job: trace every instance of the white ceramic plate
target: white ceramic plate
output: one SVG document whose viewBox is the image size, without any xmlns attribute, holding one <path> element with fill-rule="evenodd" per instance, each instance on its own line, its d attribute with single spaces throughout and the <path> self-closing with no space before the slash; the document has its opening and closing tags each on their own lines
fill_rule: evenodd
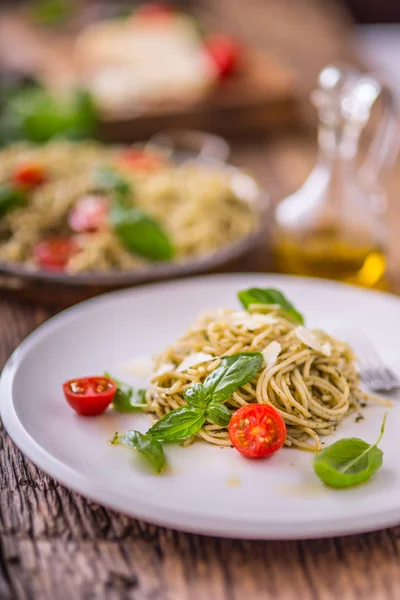
<svg viewBox="0 0 400 600">
<path fill-rule="evenodd" d="M 3 373 L 0 387 L 1 415 L 6 428 L 18 447 L 41 468 L 67 486 L 100 503 L 146 521 L 191 532 L 248 538 L 310 538 L 367 531 L 400 523 L 400 469 L 398 435 L 400 428 L 400 397 L 388 417 L 386 432 L 380 446 L 384 452 L 384 466 L 370 482 L 358 488 L 334 491 L 324 487 L 314 476 L 311 454 L 285 448 L 269 460 L 248 461 L 231 448 L 220 449 L 199 441 L 187 448 L 169 445 L 166 450 L 170 468 L 161 476 L 153 475 L 129 448 L 109 446 L 107 442 L 116 430 L 122 432 L 130 428 L 146 430 L 150 422 L 146 415 L 120 415 L 109 413 L 97 418 L 79 418 L 66 404 L 61 391 L 61 383 L 69 378 L 111 371 L 122 378 L 124 374 L 117 366 L 130 359 L 156 353 L 182 333 L 199 312 L 207 308 L 237 306 L 236 291 L 251 286 L 272 286 L 281 288 L 305 315 L 310 326 L 320 326 L 332 332 L 344 326 L 362 324 L 387 364 L 400 372 L 400 350 L 398 340 L 400 317 L 400 300 L 391 296 L 318 280 L 252 274 L 203 277 L 112 293 L 83 303 L 50 320 L 27 338 L 11 357 Z M 365 420 L 355 423 L 354 415 L 348 418 L 332 439 L 354 435 L 373 442 L 378 435 L 384 410 L 379 405 L 365 409 Z"/>
</svg>

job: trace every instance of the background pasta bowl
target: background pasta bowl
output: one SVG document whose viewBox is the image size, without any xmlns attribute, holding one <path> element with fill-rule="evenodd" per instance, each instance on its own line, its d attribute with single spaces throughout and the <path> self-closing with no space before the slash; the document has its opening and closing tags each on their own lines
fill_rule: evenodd
<svg viewBox="0 0 400 600">
<path fill-rule="evenodd" d="M 70 286 L 93 288 L 100 287 L 104 289 L 133 285 L 213 270 L 236 259 L 250 250 L 255 246 L 268 227 L 268 219 L 270 207 L 270 200 L 268 194 L 263 190 L 252 176 L 229 164 L 211 157 L 178 151 L 173 153 L 171 158 L 175 164 L 180 165 L 189 162 L 193 162 L 197 165 L 211 166 L 226 176 L 236 196 L 247 204 L 254 218 L 254 226 L 245 236 L 224 245 L 213 252 L 199 256 L 165 262 L 156 262 L 130 270 L 116 270 L 69 273 L 39 269 L 28 264 L 4 262 L 0 263 L 0 283 L 4 288 L 21 289 L 30 285 L 41 284 L 57 285 L 62 284 Z"/>
</svg>

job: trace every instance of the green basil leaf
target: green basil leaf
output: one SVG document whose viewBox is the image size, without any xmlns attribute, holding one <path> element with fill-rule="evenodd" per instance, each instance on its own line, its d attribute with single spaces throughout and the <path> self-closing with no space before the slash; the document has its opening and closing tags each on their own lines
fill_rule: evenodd
<svg viewBox="0 0 400 600">
<path fill-rule="evenodd" d="M 198 432 L 204 424 L 206 417 L 205 410 L 199 407 L 188 407 L 180 407 L 166 414 L 149 429 L 149 433 L 158 440 L 169 442 L 180 441 L 185 439 Z"/>
<path fill-rule="evenodd" d="M 129 430 L 126 434 L 122 435 L 115 434 L 111 442 L 113 444 L 119 443 L 128 445 L 142 453 L 153 465 L 157 473 L 160 473 L 165 463 L 165 455 L 162 446 L 159 441 L 158 441 L 148 433 L 144 434 L 134 430 Z"/>
<path fill-rule="evenodd" d="M 112 405 L 113 409 L 119 412 L 130 412 L 147 407 L 145 399 L 146 390 L 135 388 L 113 377 L 106 371 L 103 375 L 113 380 L 117 388 Z"/>
<path fill-rule="evenodd" d="M 231 412 L 223 403 L 219 402 L 212 402 L 207 408 L 206 414 L 213 422 L 221 426 L 225 427 L 229 424 L 231 417 Z"/>
<path fill-rule="evenodd" d="M 337 441 L 320 452 L 316 456 L 313 463 L 314 469 L 318 477 L 328 486 L 338 488 L 343 488 L 348 487 L 366 482 L 381 466 L 383 461 L 383 452 L 377 447 L 383 435 L 386 421 L 386 414 L 383 420 L 379 437 L 377 441 L 372 445 L 358 438 L 348 438 Z"/>
<path fill-rule="evenodd" d="M 98 118 L 98 110 L 93 96 L 86 88 L 79 88 L 74 91 L 72 102 L 72 116 L 70 125 L 74 130 L 74 139 L 78 139 L 84 137 L 88 137 L 92 136 L 97 124 Z"/>
<path fill-rule="evenodd" d="M 145 399 L 146 390 L 144 389 L 133 388 L 127 389 L 117 387 L 117 391 L 112 404 L 113 409 L 118 412 L 131 412 L 145 408 L 147 405 Z"/>
<path fill-rule="evenodd" d="M 191 406 L 204 408 L 207 404 L 207 391 L 203 384 L 194 384 L 184 392 L 184 397 L 187 403 Z"/>
<path fill-rule="evenodd" d="M 26 200 L 27 196 L 26 192 L 23 190 L 8 184 L 4 184 L 0 186 L 0 217 L 4 216 L 8 212 L 13 209 L 24 204 Z"/>
<path fill-rule="evenodd" d="M 73 15 L 73 6 L 68 0 L 34 0 L 29 5 L 29 13 L 33 18 L 36 21 L 42 25 L 58 25 L 68 20 Z"/>
<path fill-rule="evenodd" d="M 238 298 L 246 310 L 251 304 L 276 304 L 282 307 L 283 310 L 291 316 L 293 320 L 301 324 L 304 324 L 304 318 L 287 299 L 281 291 L 271 288 L 259 289 L 261 288 L 249 288 L 249 289 L 238 292 Z"/>
<path fill-rule="evenodd" d="M 230 397 L 234 391 L 247 383 L 257 374 L 261 367 L 264 359 L 261 353 L 239 353 L 222 359 L 221 364 L 208 376 L 204 382 L 204 386 L 211 397 L 212 401 L 221 402 Z"/>
<path fill-rule="evenodd" d="M 119 195 L 116 197 L 120 198 L 120 196 L 124 197 L 131 193 L 132 191 L 130 183 L 115 171 L 110 168 L 103 167 L 97 170 L 94 175 L 94 183 L 100 190 L 110 192 L 115 192 Z"/>
<path fill-rule="evenodd" d="M 132 208 L 126 208 L 117 204 L 111 210 L 109 216 L 111 225 L 121 241 L 128 250 L 140 256 L 157 261 L 171 260 L 174 255 L 174 250 L 171 242 L 167 234 L 159 223 L 138 209 Z"/>
<path fill-rule="evenodd" d="M 24 86 L 16 86 L 10 95 L 0 114 L 0 139 L 4 143 L 21 139 L 41 143 L 45 142 L 55 137 L 60 138 L 77 139 L 89 137 L 93 134 L 97 117 L 93 101 L 89 114 L 89 94 L 85 91 L 71 94 L 55 95 L 39 85 L 31 84 Z M 85 93 L 85 99 L 81 96 Z"/>
</svg>

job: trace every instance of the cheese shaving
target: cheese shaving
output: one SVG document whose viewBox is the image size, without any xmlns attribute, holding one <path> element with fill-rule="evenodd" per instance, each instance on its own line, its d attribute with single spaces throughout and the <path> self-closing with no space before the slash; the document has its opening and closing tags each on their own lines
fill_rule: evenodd
<svg viewBox="0 0 400 600">
<path fill-rule="evenodd" d="M 232 314 L 231 317 L 234 325 L 239 326 L 243 326 L 250 331 L 253 331 L 267 324 L 275 324 L 277 321 L 277 319 L 271 315 L 267 315 L 259 313 L 254 313 L 250 314 L 244 311 L 242 312 L 237 312 Z"/>
<path fill-rule="evenodd" d="M 176 369 L 177 372 L 183 372 L 194 366 L 196 366 L 205 362 L 208 362 L 216 358 L 210 354 L 199 352 L 197 353 L 194 353 L 186 357 L 180 364 Z"/>
<path fill-rule="evenodd" d="M 159 376 L 169 372 L 173 372 L 175 369 L 175 365 L 172 363 L 163 363 L 157 371 L 155 371 L 153 375 L 155 376 Z"/>
<path fill-rule="evenodd" d="M 264 358 L 267 368 L 274 366 L 280 353 L 282 349 L 281 345 L 278 341 L 273 341 L 265 347 L 261 352 Z"/>
<path fill-rule="evenodd" d="M 314 332 L 302 326 L 298 326 L 294 331 L 295 334 L 298 339 L 307 346 L 318 352 L 330 357 L 332 349 L 330 342 L 321 343 L 320 341 Z"/>
</svg>

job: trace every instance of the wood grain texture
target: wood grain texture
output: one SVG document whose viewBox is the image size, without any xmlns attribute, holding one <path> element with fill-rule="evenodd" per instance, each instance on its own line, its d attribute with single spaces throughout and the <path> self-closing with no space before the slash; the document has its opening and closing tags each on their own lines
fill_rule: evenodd
<svg viewBox="0 0 400 600">
<path fill-rule="evenodd" d="M 396 600 L 400 597 L 400 527 L 360 536 L 299 542 L 255 542 L 226 540 L 180 533 L 146 524 L 105 509 L 64 488 L 39 470 L 21 454 L 4 431 L 0 428 L 0 600 L 88 600 L 92 599 L 173 600 Z M 263 42 L 292 56 L 292 64 L 301 59 L 309 81 L 324 62 L 346 52 L 337 28 L 341 11 L 322 12 L 317 0 L 222 0 L 212 4 L 210 0 L 205 8 L 209 16 L 220 22 L 222 18 L 233 31 L 243 31 L 259 45 Z M 233 159 L 235 163 L 251 170 L 277 200 L 297 187 L 307 175 L 314 161 L 315 140 L 294 133 L 272 137 L 256 144 L 244 142 L 234 147 Z M 54 312 L 38 303 L 0 298 L 0 366 L 28 333 L 42 323 Z M 396 234 L 400 225 L 400 210 L 396 203 L 400 182 L 398 171 L 390 182 L 391 202 L 392 255 L 400 256 L 400 245 Z M 236 270 L 268 270 L 268 240 L 265 239 L 258 252 L 239 261 Z M 321 28 L 315 42 L 320 50 L 316 56 L 314 41 L 307 41 L 314 33 L 318 22 Z M 284 27 L 290 14 L 296 22 L 296 27 Z M 269 17 L 263 16 L 267 4 Z"/>
</svg>

